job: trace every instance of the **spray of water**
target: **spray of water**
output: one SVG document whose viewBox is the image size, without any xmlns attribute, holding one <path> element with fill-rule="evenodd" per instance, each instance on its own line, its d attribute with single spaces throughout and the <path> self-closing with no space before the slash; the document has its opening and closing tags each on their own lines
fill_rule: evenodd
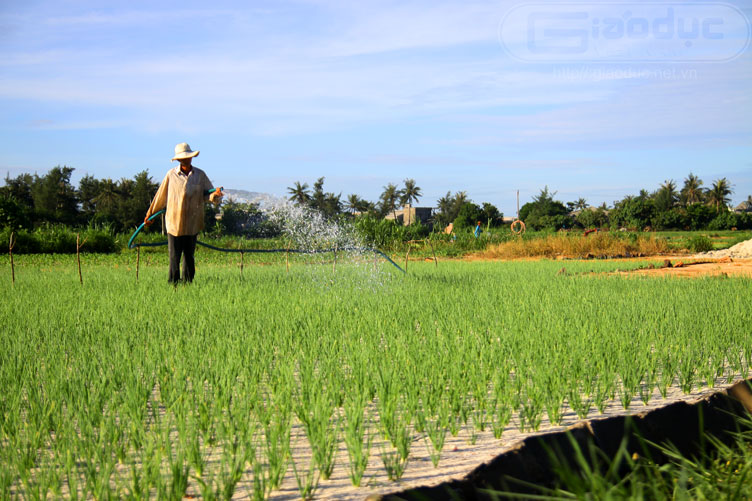
<svg viewBox="0 0 752 501">
<path fill-rule="evenodd" d="M 337 281 L 341 282 L 346 276 L 362 287 L 380 286 L 388 282 L 393 274 L 385 267 L 381 257 L 377 257 L 352 225 L 326 218 L 321 212 L 292 202 L 286 199 L 269 195 L 263 195 L 254 200 L 265 217 L 281 229 L 291 248 L 300 249 L 307 253 L 306 259 L 307 263 L 331 266 L 307 266 L 306 268 L 318 284 L 332 284 L 333 260 L 337 260 L 336 267 L 340 270 Z"/>
</svg>

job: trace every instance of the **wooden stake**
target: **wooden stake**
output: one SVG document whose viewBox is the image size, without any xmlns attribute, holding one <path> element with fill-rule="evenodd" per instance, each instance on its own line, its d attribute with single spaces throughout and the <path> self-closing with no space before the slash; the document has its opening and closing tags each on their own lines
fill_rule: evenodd
<svg viewBox="0 0 752 501">
<path fill-rule="evenodd" d="M 407 273 L 408 265 L 408 259 L 411 248 L 409 244 L 408 246 L 405 259 L 405 264 L 404 268 L 406 273 Z"/>
<path fill-rule="evenodd" d="M 333 273 L 336 273 L 337 255 L 337 246 L 335 246 L 334 251 L 333 269 Z"/>
<path fill-rule="evenodd" d="M 84 241 L 79 243 L 80 239 L 80 234 L 77 233 L 76 248 L 76 252 L 78 268 L 78 272 L 79 276 L 80 284 L 83 285 L 80 257 L 80 251 L 81 247 L 85 244 L 86 240 L 85 238 Z"/>
<path fill-rule="evenodd" d="M 139 277 L 140 257 L 140 245 L 137 245 L 137 258 L 136 275 L 136 279 L 138 282 Z"/>
<path fill-rule="evenodd" d="M 244 261 L 244 253 L 242 250 L 240 253 L 241 257 L 240 269 L 241 279 L 243 275 Z"/>
<path fill-rule="evenodd" d="M 436 268 L 438 265 L 438 263 L 434 247 L 431 240 L 430 239 L 426 239 L 429 243 L 430 246 L 432 250 L 435 266 Z"/>
<path fill-rule="evenodd" d="M 15 237 L 14 232 L 11 232 L 9 243 L 9 251 L 11 267 L 12 277 L 12 283 L 13 287 L 15 284 L 15 280 L 14 263 L 13 254 L 12 252 L 16 242 L 15 241 Z"/>
<path fill-rule="evenodd" d="M 286 270 L 288 274 L 289 272 L 289 253 L 290 243 L 288 240 L 288 244 L 286 250 Z"/>
</svg>

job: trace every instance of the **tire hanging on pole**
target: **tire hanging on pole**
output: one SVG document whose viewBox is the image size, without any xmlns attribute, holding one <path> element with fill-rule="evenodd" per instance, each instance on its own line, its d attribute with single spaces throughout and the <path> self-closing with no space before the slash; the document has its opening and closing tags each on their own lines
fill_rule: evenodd
<svg viewBox="0 0 752 501">
<path fill-rule="evenodd" d="M 521 220 L 517 219 L 510 225 L 511 232 L 516 235 L 521 235 L 525 233 L 526 229 L 525 223 Z"/>
</svg>

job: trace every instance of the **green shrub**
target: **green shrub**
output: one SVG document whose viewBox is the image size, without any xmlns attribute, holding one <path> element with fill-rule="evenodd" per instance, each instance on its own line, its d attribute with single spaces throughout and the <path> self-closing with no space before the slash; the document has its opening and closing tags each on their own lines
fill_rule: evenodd
<svg viewBox="0 0 752 501">
<path fill-rule="evenodd" d="M 467 202 L 461 207 L 457 217 L 454 221 L 454 225 L 455 231 L 466 228 L 474 228 L 477 221 L 480 221 L 483 217 L 483 211 L 479 206 L 471 202 Z"/>
<path fill-rule="evenodd" d="M 396 221 L 365 216 L 354 219 L 354 226 L 359 233 L 365 240 L 367 244 L 384 249 L 391 249 L 406 241 L 426 238 L 430 232 L 428 227 L 423 225 L 418 222 L 405 226 Z"/>
<path fill-rule="evenodd" d="M 117 242 L 114 233 L 110 227 L 103 227 L 99 228 L 95 227 L 90 227 L 81 233 L 81 239 L 86 241 L 81 249 L 85 252 L 106 253 L 112 253 L 120 250 L 120 246 Z"/>
<path fill-rule="evenodd" d="M 4 196 L 0 196 L 0 227 L 10 227 L 16 229 L 28 226 L 30 222 L 27 211 L 18 201 L 11 197 Z"/>
<path fill-rule="evenodd" d="M 691 230 L 699 230 L 707 227 L 716 215 L 716 211 L 711 207 L 705 204 L 700 203 L 697 203 L 686 206 L 687 222 Z"/>
<path fill-rule="evenodd" d="M 727 211 L 721 211 L 708 225 L 708 229 L 713 230 L 729 230 L 734 227 L 739 227 L 738 220 L 739 218 L 737 214 Z"/>
<path fill-rule="evenodd" d="M 685 244 L 686 248 L 692 251 L 697 253 L 702 252 L 707 252 L 713 250 L 713 244 L 711 239 L 706 236 L 702 235 L 696 235 L 692 237 L 687 239 Z"/>
<path fill-rule="evenodd" d="M 689 226 L 689 221 L 685 214 L 682 213 L 682 210 L 674 208 L 669 210 L 656 213 L 651 222 L 653 228 L 660 230 L 668 230 L 670 229 L 681 230 Z"/>
<path fill-rule="evenodd" d="M 233 202 L 227 202 L 223 207 L 223 213 L 222 218 L 213 225 L 218 227 L 222 235 L 241 235 L 247 238 L 255 238 L 274 237 L 278 236 L 282 233 L 282 229 L 279 224 L 269 220 L 259 208 L 258 204 L 244 204 Z"/>
<path fill-rule="evenodd" d="M 597 228 L 606 226 L 609 221 L 608 215 L 604 209 L 599 207 L 600 208 L 588 208 L 581 211 L 576 217 L 576 224 L 584 228 Z"/>
<path fill-rule="evenodd" d="M 82 252 L 111 253 L 119 250 L 119 246 L 110 227 L 91 227 L 81 230 L 71 229 L 63 225 L 44 225 L 32 231 L 22 229 L 15 231 L 15 240 L 14 253 L 18 254 L 63 253 L 76 253 L 76 234 L 80 234 L 80 241 L 84 242 L 81 248 Z M 11 232 L 11 228 L 4 228 L 0 233 L 0 245 L 7 249 Z"/>
</svg>

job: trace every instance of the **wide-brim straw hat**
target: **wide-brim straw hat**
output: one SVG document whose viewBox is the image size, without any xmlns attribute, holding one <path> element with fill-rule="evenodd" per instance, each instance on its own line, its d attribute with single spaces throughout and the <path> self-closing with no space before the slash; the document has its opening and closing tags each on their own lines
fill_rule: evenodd
<svg viewBox="0 0 752 501">
<path fill-rule="evenodd" d="M 180 143 L 175 146 L 175 156 L 171 159 L 172 161 L 190 158 L 192 158 L 199 155 L 199 150 L 192 151 L 190 147 L 187 143 Z"/>
</svg>

